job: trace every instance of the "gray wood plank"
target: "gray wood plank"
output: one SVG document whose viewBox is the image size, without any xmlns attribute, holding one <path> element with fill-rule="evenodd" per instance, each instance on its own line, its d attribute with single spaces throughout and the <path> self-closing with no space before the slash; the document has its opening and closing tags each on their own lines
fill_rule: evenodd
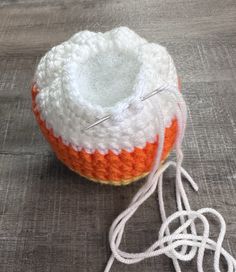
<svg viewBox="0 0 236 272">
<path fill-rule="evenodd" d="M 188 105 L 189 118 L 184 145 L 185 160 L 184 165 L 199 185 L 200 191 L 196 194 L 186 185 L 187 190 L 193 209 L 209 206 L 215 208 L 224 215 L 227 225 L 227 233 L 224 246 L 236 257 L 236 106 L 236 4 L 234 0 L 185 0 L 181 1 L 173 0 L 132 0 L 126 1 L 64 0 L 3 0 L 0 4 L 0 239 L 0 272 L 19 272 L 102 271 L 110 253 L 107 234 L 114 217 L 125 208 L 136 191 L 142 185 L 142 181 L 126 187 L 117 188 L 95 184 L 86 180 L 71 172 L 57 160 L 40 133 L 31 111 L 30 85 L 37 64 L 40 58 L 50 47 L 66 39 L 79 30 L 105 31 L 120 25 L 126 25 L 149 40 L 166 46 L 174 58 L 183 87 L 183 92 Z M 143 250 L 156 239 L 160 225 L 156 195 L 151 197 L 128 224 L 122 247 L 131 251 Z M 170 259 L 162 256 L 129 266 L 115 263 L 112 271 L 174 271 Z M 174 209 L 174 191 L 171 185 L 174 181 L 174 173 L 170 171 L 165 175 L 166 203 L 169 212 Z M 183 271 L 196 271 L 195 261 L 183 264 Z M 208 254 L 206 260 L 206 271 L 211 271 L 212 255 Z M 213 218 L 211 236 L 216 237 L 218 229 Z"/>
</svg>

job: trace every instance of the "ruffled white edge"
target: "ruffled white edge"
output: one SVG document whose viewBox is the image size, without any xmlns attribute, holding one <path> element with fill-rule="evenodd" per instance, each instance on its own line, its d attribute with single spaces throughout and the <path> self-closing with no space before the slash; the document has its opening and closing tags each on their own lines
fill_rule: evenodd
<svg viewBox="0 0 236 272">
<path fill-rule="evenodd" d="M 177 86 L 177 77 L 175 67 L 172 59 L 164 47 L 153 43 L 149 43 L 131 30 L 125 27 L 120 27 L 104 33 L 96 33 L 88 31 L 82 31 L 74 35 L 67 41 L 59 45 L 52 48 L 41 60 L 35 74 L 35 79 L 39 92 L 36 98 L 36 104 L 41 114 L 41 118 L 46 121 L 47 127 L 53 129 L 55 136 L 61 136 L 65 144 L 71 144 L 75 150 L 85 149 L 87 152 L 91 153 L 97 150 L 104 154 L 111 150 L 117 154 L 123 149 L 131 152 L 136 147 L 144 148 L 147 142 L 154 142 L 158 133 L 158 125 L 156 117 L 156 105 L 159 104 L 164 116 L 166 127 L 170 126 L 172 120 L 175 115 L 176 110 L 176 106 L 170 99 L 170 93 L 161 93 L 145 101 L 140 103 L 140 97 L 156 89 L 163 81 L 173 86 Z M 73 79 L 73 73 L 76 65 L 82 65 L 87 59 L 101 51 L 105 51 L 112 48 L 119 50 L 131 50 L 137 57 L 141 63 L 141 68 L 135 82 L 133 95 L 119 102 L 114 107 L 103 107 L 92 104 L 81 96 L 78 91 L 78 87 Z M 96 120 L 108 114 L 112 114 L 113 118 L 87 131 L 82 130 Z"/>
</svg>

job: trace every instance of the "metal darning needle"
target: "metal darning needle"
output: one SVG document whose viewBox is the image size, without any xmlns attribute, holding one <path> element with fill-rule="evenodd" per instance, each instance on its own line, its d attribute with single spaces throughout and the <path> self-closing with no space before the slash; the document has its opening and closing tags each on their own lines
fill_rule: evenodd
<svg viewBox="0 0 236 272">
<path fill-rule="evenodd" d="M 90 125 L 84 129 L 82 130 L 84 131 L 88 130 L 93 127 L 111 118 L 111 114 L 110 114 L 106 116 L 105 116 L 97 121 Z M 165 90 L 164 89 L 164 88 L 160 89 L 157 89 L 146 95 L 142 97 L 141 96 L 141 101 L 146 101 L 144 100 L 148 99 L 153 96 Z"/>
<path fill-rule="evenodd" d="M 102 118 L 90 125 L 84 129 L 84 131 L 89 129 L 107 120 L 112 117 L 111 116 L 110 114 Z"/>
</svg>

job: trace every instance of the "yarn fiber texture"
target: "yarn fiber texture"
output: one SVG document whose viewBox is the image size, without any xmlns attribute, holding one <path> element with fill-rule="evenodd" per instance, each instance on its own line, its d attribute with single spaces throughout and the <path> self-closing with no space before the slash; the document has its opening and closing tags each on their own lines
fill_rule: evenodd
<svg viewBox="0 0 236 272">
<path fill-rule="evenodd" d="M 177 133 L 176 109 L 178 105 L 171 97 L 171 93 L 163 92 L 145 101 L 141 101 L 140 98 L 151 92 L 164 83 L 174 87 L 179 86 L 175 67 L 172 59 L 165 48 L 157 44 L 148 42 L 126 27 L 120 27 L 104 33 L 96 33 L 88 31 L 78 32 L 67 41 L 51 49 L 40 61 L 36 71 L 32 91 L 32 104 L 35 115 L 41 130 L 59 159 L 72 170 L 92 180 L 115 185 L 127 184 L 148 174 L 152 167 L 158 146 L 158 140 L 159 124 L 157 114 L 161 107 L 163 114 L 166 131 L 162 159 L 164 161 L 173 148 Z M 83 129 L 108 114 L 112 115 L 110 119 L 88 130 Z"/>
<path fill-rule="evenodd" d="M 198 187 L 191 177 L 182 166 L 183 158 L 182 145 L 186 126 L 187 114 L 187 106 L 178 88 L 177 77 L 173 61 L 165 49 L 159 45 L 149 43 L 127 28 L 122 27 L 103 33 L 95 33 L 87 31 L 79 32 L 66 42 L 53 48 L 44 56 L 40 62 L 35 75 L 35 82 L 32 88 L 32 103 L 35 116 L 44 135 L 51 145 L 58 158 L 74 171 L 92 180 L 115 185 L 127 184 L 150 173 L 145 182 L 134 196 L 129 205 L 114 221 L 110 228 L 109 239 L 111 255 L 103 272 L 110 272 L 115 260 L 127 264 L 132 264 L 140 262 L 147 258 L 156 257 L 163 254 L 172 259 L 175 272 L 181 272 L 181 261 L 197 260 L 196 271 L 203 272 L 205 252 L 209 250 L 213 253 L 214 259 L 212 266 L 216 272 L 220 272 L 220 263 L 222 259 L 226 262 L 229 272 L 236 272 L 236 259 L 223 248 L 223 242 L 226 231 L 226 224 L 222 216 L 215 210 L 211 208 L 203 208 L 196 210 L 192 210 L 184 187 L 183 178 L 197 191 Z M 129 220 L 142 204 L 158 189 L 159 208 L 162 222 L 157 240 L 143 251 L 134 253 L 121 250 L 120 246 L 126 225 Z M 163 174 L 170 167 L 175 167 L 176 212 L 168 216 L 165 209 L 163 190 Z M 210 223 L 207 216 L 213 216 L 217 219 L 220 227 L 218 236 L 214 241 L 210 236 Z M 175 146 L 176 161 L 163 162 Z M 90 125 L 109 114 L 110 118 L 96 126 L 86 129 Z M 145 100 L 141 99 L 155 90 L 165 90 Z M 171 223 L 179 219 L 179 226 L 173 230 Z M 198 230 L 196 221 L 200 221 L 202 227 Z"/>
</svg>

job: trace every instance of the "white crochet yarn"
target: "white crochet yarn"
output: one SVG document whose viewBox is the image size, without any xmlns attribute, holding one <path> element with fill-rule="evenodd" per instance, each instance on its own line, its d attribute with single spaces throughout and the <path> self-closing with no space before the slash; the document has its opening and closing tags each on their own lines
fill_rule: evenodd
<svg viewBox="0 0 236 272">
<path fill-rule="evenodd" d="M 196 211 L 192 210 L 183 184 L 182 177 L 183 175 L 192 186 L 195 191 L 198 191 L 198 186 L 186 171 L 181 167 L 183 159 L 182 145 L 186 124 L 187 115 L 186 104 L 179 92 L 167 86 L 165 90 L 171 94 L 170 100 L 175 100 L 178 105 L 176 113 L 178 128 L 178 134 L 175 145 L 176 153 L 176 162 L 170 160 L 161 166 L 161 155 L 163 151 L 165 134 L 165 127 L 162 109 L 158 107 L 157 117 L 159 125 L 159 141 L 157 153 L 152 170 L 147 178 L 146 182 L 138 191 L 133 198 L 127 209 L 126 209 L 113 221 L 109 234 L 109 241 L 112 254 L 106 265 L 104 272 L 110 272 L 113 263 L 115 259 L 126 264 L 132 264 L 140 262 L 147 258 L 158 256 L 163 254 L 172 259 L 173 265 L 176 272 L 182 272 L 180 261 L 188 261 L 193 260 L 195 256 L 197 260 L 197 267 L 192 269 L 192 271 L 204 272 L 204 255 L 207 250 L 211 250 L 214 255 L 214 261 L 212 266 L 215 272 L 220 272 L 220 265 L 221 257 L 224 257 L 228 267 L 228 272 L 236 272 L 236 259 L 222 247 L 226 229 L 226 225 L 222 216 L 215 210 L 211 208 L 203 208 Z M 119 248 L 125 228 L 127 222 L 137 210 L 155 191 L 158 186 L 158 196 L 159 206 L 162 222 L 159 233 L 158 239 L 149 247 L 145 251 L 137 253 L 131 253 L 120 250 Z M 163 195 L 163 173 L 171 166 L 176 167 L 176 177 L 175 182 L 177 211 L 167 217 Z M 207 219 L 206 214 L 215 216 L 218 220 L 220 228 L 219 234 L 216 241 L 210 238 L 210 221 Z M 177 229 L 171 232 L 170 225 L 179 218 L 180 225 Z M 195 224 L 198 218 L 202 224 L 202 232 L 198 232 Z"/>
<path fill-rule="evenodd" d="M 105 154 L 110 148 L 117 154 L 122 148 L 130 151 L 136 146 L 144 147 L 147 142 L 153 142 L 158 134 L 159 138 L 157 154 L 153 168 L 145 183 L 135 195 L 128 208 L 117 217 L 110 228 L 109 240 L 112 253 L 104 272 L 109 272 L 115 259 L 126 264 L 136 263 L 148 258 L 164 254 L 172 259 L 175 271 L 181 272 L 180 261 L 190 261 L 197 255 L 197 272 L 203 272 L 205 250 L 210 250 L 214 252 L 214 270 L 220 272 L 220 256 L 224 257 L 228 266 L 228 271 L 232 272 L 236 271 L 236 261 L 222 246 L 226 228 L 224 220 L 216 210 L 209 208 L 205 208 L 195 211 L 191 209 L 182 181 L 183 174 L 196 191 L 197 186 L 189 175 L 181 166 L 183 158 L 181 147 L 184 135 L 187 115 L 186 106 L 182 96 L 177 89 L 177 75 L 171 58 L 164 48 L 156 44 L 150 44 L 127 28 L 122 27 L 103 34 L 86 31 L 80 32 L 75 35 L 68 41 L 54 48 L 46 54 L 40 62 L 35 77 L 39 92 L 36 98 L 36 102 L 42 117 L 46 122 L 47 126 L 53 128 L 55 134 L 61 136 L 66 144 L 71 143 L 77 149 L 85 148 L 90 153 L 96 149 Z M 163 223 L 160 229 L 158 240 L 143 252 L 137 253 L 128 253 L 119 249 L 125 227 L 128 221 L 136 211 L 155 190 L 157 186 L 160 212 Z M 171 166 L 176 167 L 176 178 L 175 182 L 176 192 L 177 212 L 167 217 L 164 204 L 162 183 L 164 171 Z M 175 162 L 167 162 L 161 166 L 161 155 L 164 147 L 165 127 L 169 126 L 174 116 L 178 120 L 178 133 L 175 145 L 177 158 Z M 211 239 L 209 230 L 210 224 L 205 213 L 216 216 L 220 224 L 220 233 L 216 242 Z M 161 86 L 165 91 L 140 103 L 140 98 Z M 88 130 L 82 130 L 92 124 L 98 119 L 109 114 L 113 115 L 110 119 Z M 180 226 L 172 233 L 169 227 L 175 219 L 180 219 Z M 195 223 L 196 219 L 200 219 L 204 231 L 198 235 Z"/>
<path fill-rule="evenodd" d="M 163 112 L 165 126 L 169 127 L 176 112 L 176 104 L 171 100 L 168 92 L 161 93 L 141 103 L 140 97 L 153 91 L 165 82 L 174 87 L 177 87 L 177 75 L 172 59 L 164 47 L 157 44 L 149 43 L 126 27 L 120 27 L 105 33 L 97 33 L 86 31 L 79 32 L 67 41 L 51 49 L 40 61 L 35 76 L 35 81 L 39 90 L 36 101 L 42 117 L 46 122 L 48 128 L 52 128 L 56 136 L 61 136 L 65 144 L 70 143 L 77 151 L 83 148 L 90 153 L 96 149 L 105 154 L 111 149 L 117 154 L 123 149 L 130 151 L 135 147 L 144 147 L 147 142 L 155 142 L 159 129 L 157 118 L 157 101 Z M 82 129 L 110 113 L 114 117 L 95 127 L 86 131 Z"/>
</svg>

